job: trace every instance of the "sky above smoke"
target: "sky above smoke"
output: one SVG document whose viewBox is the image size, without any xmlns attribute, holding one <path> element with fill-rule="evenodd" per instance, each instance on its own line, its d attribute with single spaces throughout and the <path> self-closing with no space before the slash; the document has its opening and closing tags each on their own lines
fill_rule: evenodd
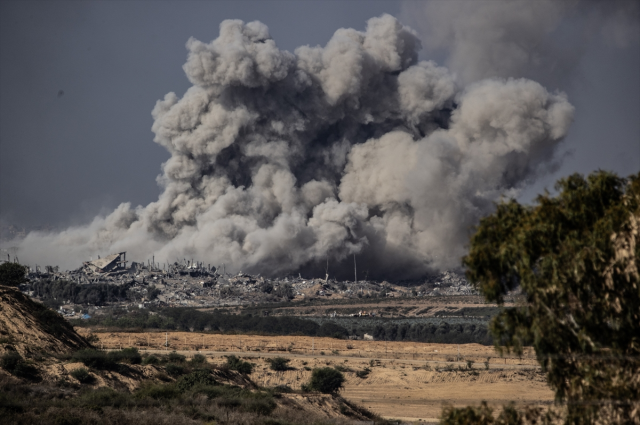
<svg viewBox="0 0 640 425">
<path fill-rule="evenodd" d="M 629 73 L 638 70 L 638 2 L 613 2 L 605 9 L 592 2 L 372 2 L 368 11 L 361 4 L 273 2 L 251 12 L 223 2 L 189 27 L 182 21 L 204 5 L 191 3 L 181 15 L 171 17 L 181 30 L 147 22 L 146 15 L 160 19 L 173 11 L 166 3 L 159 12 L 145 3 L 116 7 L 103 4 L 65 4 L 43 17 L 44 2 L 25 7 L 3 5 L 0 90 L 2 169 L 0 214 L 5 223 L 66 225 L 66 230 L 28 235 L 19 245 L 22 262 L 77 267 L 82 259 L 126 250 L 131 259 L 165 261 L 192 258 L 231 270 L 277 275 L 296 272 L 322 276 L 328 260 L 332 275 L 351 277 L 355 254 L 362 276 L 392 279 L 415 278 L 430 272 L 458 266 L 473 225 L 493 209 L 493 203 L 506 195 L 526 199 L 561 175 L 603 167 L 626 175 L 640 169 L 640 126 L 630 115 L 640 111 L 640 89 Z M 48 41 L 14 38 L 36 22 L 47 28 L 52 23 L 71 23 Z M 169 37 L 174 45 L 186 42 L 187 56 L 175 65 L 176 52 L 159 42 Z M 99 22 L 126 24 L 105 39 Z M 172 71 L 159 61 L 163 50 L 170 50 Z M 150 90 L 160 101 L 140 106 Z M 152 109 L 152 122 L 136 118 Z M 127 76 L 111 83 L 110 72 Z M 144 32 L 143 42 L 126 36 Z M 126 86 L 109 92 L 109 84 Z M 313 26 L 301 25 L 313 15 Z M 144 137 L 143 126 L 154 133 Z M 35 92 L 46 88 L 47 97 Z"/>
</svg>

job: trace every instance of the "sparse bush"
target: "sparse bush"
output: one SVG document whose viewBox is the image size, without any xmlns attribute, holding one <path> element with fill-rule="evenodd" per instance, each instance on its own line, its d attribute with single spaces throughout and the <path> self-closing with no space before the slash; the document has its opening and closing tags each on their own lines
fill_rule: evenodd
<svg viewBox="0 0 640 425">
<path fill-rule="evenodd" d="M 107 407 L 120 408 L 129 405 L 129 395 L 114 390 L 108 387 L 102 387 L 97 389 L 85 392 L 80 395 L 76 403 L 80 406 L 92 408 L 101 407 Z"/>
<path fill-rule="evenodd" d="M 195 354 L 192 358 L 190 362 L 193 364 L 201 365 L 207 363 L 206 357 L 204 355 L 200 354 Z"/>
<path fill-rule="evenodd" d="M 231 356 L 227 356 L 227 365 L 229 369 L 237 371 L 242 374 L 248 375 L 252 373 L 254 365 L 248 362 L 243 361 L 234 355 L 229 355 Z"/>
<path fill-rule="evenodd" d="M 87 341 L 91 344 L 93 344 L 99 342 L 99 337 L 95 334 L 92 331 L 86 338 Z"/>
<path fill-rule="evenodd" d="M 180 390 L 174 385 L 170 384 L 151 384 L 140 387 L 134 394 L 134 397 L 140 399 L 148 397 L 155 399 L 170 399 L 179 398 L 181 394 Z"/>
<path fill-rule="evenodd" d="M 336 393 L 342 388 L 345 380 L 344 375 L 339 371 L 333 368 L 327 367 L 319 368 L 313 370 L 311 379 L 309 383 L 309 387 L 310 389 L 324 393 Z"/>
<path fill-rule="evenodd" d="M 160 362 L 159 358 L 154 355 L 149 355 L 149 356 L 144 358 L 142 362 L 143 365 L 155 365 L 159 363 L 161 363 Z"/>
<path fill-rule="evenodd" d="M 187 391 L 191 389 L 197 385 L 209 386 L 213 386 L 218 384 L 218 383 L 211 374 L 210 370 L 203 369 L 197 370 L 189 374 L 182 376 L 176 383 L 176 387 L 181 391 Z"/>
<path fill-rule="evenodd" d="M 170 363 L 164 366 L 165 370 L 169 375 L 174 377 L 182 375 L 185 373 L 185 368 L 182 366 L 174 363 Z"/>
<path fill-rule="evenodd" d="M 334 366 L 335 369 L 339 371 L 344 373 L 345 372 L 352 372 L 354 371 L 350 368 L 344 365 L 342 365 L 338 364 Z"/>
<path fill-rule="evenodd" d="M 466 361 L 467 369 L 472 369 L 475 362 L 471 360 L 468 360 Z"/>
<path fill-rule="evenodd" d="M 94 381 L 94 378 L 89 372 L 86 368 L 77 368 L 70 372 L 70 375 L 81 383 L 90 383 Z"/>
<path fill-rule="evenodd" d="M 37 369 L 24 361 L 20 354 L 15 351 L 9 351 L 0 358 L 0 366 L 5 370 L 15 376 L 31 380 L 37 380 L 39 373 Z"/>
<path fill-rule="evenodd" d="M 118 366 L 118 363 L 123 362 L 131 364 L 140 364 L 143 359 L 136 348 L 127 348 L 120 351 L 105 352 L 93 349 L 83 349 L 75 352 L 70 358 L 74 361 L 81 362 L 86 366 L 101 370 L 122 370 L 122 367 Z"/>
<path fill-rule="evenodd" d="M 267 359 L 266 360 L 270 365 L 270 369 L 276 371 L 285 371 L 290 369 L 289 365 L 290 359 L 288 359 L 281 357 L 277 357 L 273 358 Z"/>
<path fill-rule="evenodd" d="M 168 358 L 169 362 L 176 363 L 182 363 L 186 361 L 186 357 L 183 355 L 176 353 L 178 352 L 172 351 L 174 352 L 169 353 Z"/>
<path fill-rule="evenodd" d="M 261 398 L 257 399 L 249 400 L 243 405 L 242 410 L 248 412 L 253 413 L 260 416 L 265 416 L 270 415 L 277 406 L 275 402 L 272 398 Z"/>
<path fill-rule="evenodd" d="M 371 369 L 367 368 L 364 369 L 356 372 L 356 375 L 358 378 L 365 379 L 367 378 L 371 371 Z"/>
<path fill-rule="evenodd" d="M 119 351 L 115 351 L 109 352 L 109 357 L 115 361 L 115 362 L 119 362 L 131 364 L 139 364 L 142 362 L 142 358 L 136 347 L 130 347 Z"/>
</svg>

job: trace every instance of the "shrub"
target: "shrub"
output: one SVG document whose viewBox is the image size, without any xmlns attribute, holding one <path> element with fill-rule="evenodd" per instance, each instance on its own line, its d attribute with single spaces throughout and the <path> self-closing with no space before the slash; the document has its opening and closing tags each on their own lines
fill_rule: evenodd
<svg viewBox="0 0 640 425">
<path fill-rule="evenodd" d="M 248 400 L 243 406 L 242 410 L 262 416 L 266 416 L 272 413 L 277 406 L 275 402 L 272 398 L 263 398 L 259 399 Z"/>
<path fill-rule="evenodd" d="M 113 351 L 108 353 L 108 356 L 115 362 L 122 362 L 130 364 L 139 364 L 142 362 L 142 358 L 136 347 L 132 347 L 130 348 L 126 348 L 120 351 Z"/>
<path fill-rule="evenodd" d="M 204 370 L 200 369 L 202 370 L 197 370 L 187 375 L 183 376 L 178 380 L 176 384 L 177 388 L 181 391 L 187 391 L 191 389 L 196 385 L 213 386 L 218 384 L 211 374 L 209 370 Z"/>
<path fill-rule="evenodd" d="M 224 386 L 211 386 L 206 385 L 202 386 L 198 386 L 194 387 L 193 392 L 196 394 L 201 394 L 205 395 L 209 399 L 214 399 L 228 394 L 229 392 L 228 387 Z"/>
<path fill-rule="evenodd" d="M 38 370 L 24 361 L 20 355 L 20 354 L 15 351 L 9 351 L 0 358 L 0 366 L 5 370 L 15 376 L 31 380 L 34 380 L 38 378 Z"/>
<path fill-rule="evenodd" d="M 185 356 L 177 353 L 178 352 L 172 351 L 168 356 L 168 360 L 173 363 L 180 363 L 185 362 L 186 358 Z"/>
<path fill-rule="evenodd" d="M 0 360 L 0 366 L 7 371 L 11 373 L 14 369 L 15 370 L 19 363 L 23 361 L 23 360 L 19 353 L 14 351 L 10 351 L 4 354 Z"/>
<path fill-rule="evenodd" d="M 151 355 L 143 359 L 142 364 L 145 365 L 155 365 L 159 363 L 161 361 L 155 355 Z"/>
<path fill-rule="evenodd" d="M 170 363 L 165 366 L 165 371 L 171 376 L 179 376 L 184 374 L 186 369 L 182 366 L 174 363 Z"/>
<path fill-rule="evenodd" d="M 206 364 L 207 362 L 206 358 L 204 355 L 200 354 L 196 354 L 192 357 L 191 362 L 191 363 L 196 364 Z"/>
<path fill-rule="evenodd" d="M 342 365 L 338 364 L 334 366 L 335 369 L 341 372 L 353 372 L 353 369 L 350 368 L 344 365 Z M 329 363 L 328 363 L 326 364 L 331 364 Z"/>
<path fill-rule="evenodd" d="M 107 353 L 93 349 L 83 349 L 73 353 L 72 360 L 83 363 L 86 366 L 101 370 L 112 370 L 116 368 L 116 361 L 114 360 L 114 356 L 109 356 Z"/>
<path fill-rule="evenodd" d="M 99 337 L 95 334 L 92 331 L 86 338 L 87 341 L 92 344 L 95 343 L 99 342 Z"/>
<path fill-rule="evenodd" d="M 0 265 L 0 285 L 12 286 L 16 287 L 23 283 L 27 283 L 26 274 L 26 267 L 17 263 L 6 262 Z"/>
<path fill-rule="evenodd" d="M 266 360 L 270 365 L 270 369 L 276 371 L 285 371 L 291 369 L 288 365 L 291 359 L 287 359 L 282 357 L 276 357 L 274 358 L 266 359 Z"/>
<path fill-rule="evenodd" d="M 129 403 L 129 396 L 130 395 L 118 392 L 108 387 L 104 387 L 85 392 L 80 395 L 77 401 L 79 405 L 91 408 L 98 407 L 110 407 L 119 408 L 125 406 Z"/>
<path fill-rule="evenodd" d="M 366 379 L 370 373 L 371 371 L 371 369 L 367 368 L 364 369 L 356 372 L 356 376 L 362 379 Z"/>
<path fill-rule="evenodd" d="M 248 362 L 243 361 L 234 355 L 229 355 L 231 356 L 227 356 L 227 365 L 231 370 L 235 370 L 242 374 L 248 375 L 252 373 L 254 365 Z"/>
<path fill-rule="evenodd" d="M 86 368 L 77 368 L 70 372 L 70 375 L 81 383 L 90 383 L 94 381 L 94 378 L 89 372 Z"/>
<path fill-rule="evenodd" d="M 217 405 L 220 407 L 232 410 L 237 408 L 241 406 L 242 405 L 242 401 L 240 399 L 236 398 L 229 398 L 225 397 L 223 398 L 222 398 L 217 401 Z"/>
<path fill-rule="evenodd" d="M 179 390 L 175 385 L 169 384 L 152 384 L 143 386 L 135 392 L 134 396 L 140 399 L 144 398 L 163 399 L 170 399 L 179 398 L 181 394 Z"/>
<path fill-rule="evenodd" d="M 339 371 L 333 368 L 327 367 L 322 368 L 317 368 L 313 370 L 311 379 L 309 383 L 309 387 L 314 390 L 324 393 L 336 393 L 341 389 L 345 380 L 344 375 Z"/>
</svg>

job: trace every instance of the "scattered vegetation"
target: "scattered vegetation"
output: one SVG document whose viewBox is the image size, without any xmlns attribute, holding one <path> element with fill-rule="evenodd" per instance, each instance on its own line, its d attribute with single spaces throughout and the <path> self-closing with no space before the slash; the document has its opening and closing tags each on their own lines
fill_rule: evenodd
<svg viewBox="0 0 640 425">
<path fill-rule="evenodd" d="M 86 368 L 77 368 L 70 372 L 70 375 L 81 383 L 86 384 L 92 383 L 95 379 L 89 372 Z"/>
<path fill-rule="evenodd" d="M 266 360 L 269 364 L 270 365 L 270 369 L 276 371 L 285 371 L 291 369 L 289 365 L 290 359 L 289 359 L 282 357 L 276 357 L 274 358 L 267 358 Z"/>
<path fill-rule="evenodd" d="M 0 359 L 0 367 L 1 367 L 12 375 L 34 381 L 39 379 L 38 370 L 22 358 L 18 352 L 14 351 L 7 351 Z"/>
<path fill-rule="evenodd" d="M 227 356 L 227 362 L 226 364 L 229 369 L 237 371 L 242 374 L 247 375 L 251 374 L 253 371 L 254 365 L 251 363 L 242 360 L 234 355 L 229 355 L 231 356 Z"/>
<path fill-rule="evenodd" d="M 72 360 L 83 363 L 86 366 L 101 370 L 123 370 L 121 364 L 140 364 L 142 361 L 142 357 L 136 348 L 127 348 L 122 350 L 106 352 L 94 349 L 84 349 L 76 351 L 72 356 Z"/>
<path fill-rule="evenodd" d="M 367 367 L 363 368 L 365 369 L 356 372 L 356 375 L 358 378 L 365 379 L 367 378 L 371 371 L 371 369 Z"/>
</svg>

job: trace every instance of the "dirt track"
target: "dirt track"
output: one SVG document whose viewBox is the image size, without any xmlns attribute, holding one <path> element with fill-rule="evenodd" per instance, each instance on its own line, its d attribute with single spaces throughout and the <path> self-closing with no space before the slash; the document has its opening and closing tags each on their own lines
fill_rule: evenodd
<svg viewBox="0 0 640 425">
<path fill-rule="evenodd" d="M 296 388 L 309 381 L 312 367 L 341 365 L 354 371 L 345 373 L 347 380 L 342 395 L 385 417 L 398 419 L 435 421 L 444 404 L 464 406 L 485 400 L 496 407 L 511 401 L 521 404 L 545 404 L 553 401 L 553 395 L 530 352 L 525 358 L 500 358 L 492 348 L 474 344 L 456 345 L 374 341 L 347 341 L 328 338 L 294 337 L 274 337 L 239 335 L 222 335 L 175 332 L 171 333 L 97 333 L 100 341 L 94 345 L 108 350 L 135 345 L 142 351 L 159 352 L 175 350 L 186 355 L 195 354 L 197 350 L 214 363 L 223 363 L 226 355 L 233 354 L 246 357 L 257 366 L 251 377 L 258 384 L 267 386 L 286 385 Z M 275 372 L 269 369 L 265 358 L 274 356 L 289 357 L 294 370 Z M 354 372 L 369 367 L 372 371 L 366 379 L 358 378 Z M 473 361 L 472 370 L 467 370 L 467 360 Z M 79 333 L 88 334 L 87 330 L 79 329 Z M 484 365 L 489 357 L 489 369 Z M 168 341 L 169 347 L 163 346 Z"/>
</svg>

